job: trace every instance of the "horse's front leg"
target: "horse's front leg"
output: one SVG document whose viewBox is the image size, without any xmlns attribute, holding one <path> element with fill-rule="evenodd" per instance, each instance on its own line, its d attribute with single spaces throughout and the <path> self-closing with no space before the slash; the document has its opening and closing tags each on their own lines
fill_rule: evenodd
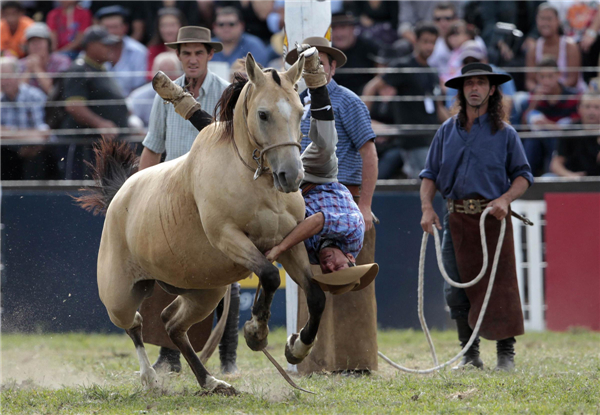
<svg viewBox="0 0 600 415">
<path fill-rule="evenodd" d="M 268 323 L 271 314 L 270 309 L 274 295 L 280 284 L 279 269 L 269 262 L 244 233 L 236 229 L 231 228 L 223 231 L 216 246 L 231 259 L 256 274 L 259 278 L 262 288 L 260 295 L 252 309 L 252 318 L 244 324 L 244 337 L 249 348 L 255 351 L 263 350 L 268 344 L 267 336 L 269 332 Z"/>
<path fill-rule="evenodd" d="M 306 296 L 309 313 L 309 318 L 303 329 L 298 333 L 293 334 L 288 338 L 285 349 L 285 354 L 287 361 L 291 364 L 297 364 L 303 361 L 313 347 L 319 327 L 321 317 L 325 307 L 326 298 L 324 293 L 318 283 L 312 280 L 312 274 L 305 246 L 302 242 L 280 256 L 278 260 L 284 267 L 293 280 L 304 290 Z"/>
</svg>

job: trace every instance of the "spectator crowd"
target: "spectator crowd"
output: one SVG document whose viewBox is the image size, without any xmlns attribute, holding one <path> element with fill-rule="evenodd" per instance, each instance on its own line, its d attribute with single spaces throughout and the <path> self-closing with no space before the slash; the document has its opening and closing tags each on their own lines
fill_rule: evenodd
<svg viewBox="0 0 600 415">
<path fill-rule="evenodd" d="M 376 143 L 379 160 L 379 179 L 416 178 L 423 167 L 431 140 L 438 126 L 453 114 L 456 91 L 443 86 L 445 81 L 457 75 L 466 63 L 481 62 L 490 64 L 496 72 L 509 73 L 514 80 L 502 86 L 503 105 L 510 122 L 518 131 L 530 134 L 522 142 L 535 175 L 571 176 L 600 175 L 600 100 L 598 78 L 600 47 L 599 1 L 448 1 L 332 1 L 331 35 L 332 46 L 344 52 L 348 62 L 333 75 L 336 82 L 361 97 L 367 105 L 377 137 Z M 227 81 L 249 51 L 262 66 L 284 69 L 284 1 L 157 1 L 153 2 L 110 1 L 2 1 L 0 28 L 2 179 L 87 179 L 84 161 L 93 158 L 91 144 L 102 135 L 123 140 L 148 128 L 154 93 L 150 81 L 159 69 L 175 80 L 184 74 L 175 50 L 164 44 L 176 42 L 181 26 L 202 26 L 211 30 L 213 41 L 222 43 L 222 50 L 212 55 L 208 69 Z M 363 69 L 385 68 L 377 74 Z"/>
</svg>

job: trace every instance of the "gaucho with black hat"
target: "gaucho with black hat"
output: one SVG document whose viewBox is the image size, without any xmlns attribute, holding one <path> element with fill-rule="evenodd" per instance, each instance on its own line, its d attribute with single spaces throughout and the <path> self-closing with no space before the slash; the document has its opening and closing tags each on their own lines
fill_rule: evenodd
<svg viewBox="0 0 600 415">
<path fill-rule="evenodd" d="M 516 275 L 513 234 L 510 216 L 510 203 L 524 194 L 534 180 L 517 132 L 504 121 L 505 117 L 499 85 L 512 79 L 509 75 L 494 73 L 490 65 L 473 63 L 463 67 L 460 75 L 447 81 L 445 85 L 458 90 L 459 113 L 445 122 L 436 133 L 430 148 L 425 168 L 421 173 L 422 227 L 427 233 L 433 233 L 433 225 L 442 230 L 441 223 L 431 204 L 437 189 L 446 200 L 448 209 L 444 219 L 444 232 L 442 246 L 443 263 L 452 280 L 464 283 L 473 280 L 481 270 L 483 259 L 478 220 L 487 206 L 493 207 L 485 222 L 488 254 L 495 252 L 502 219 L 507 218 L 505 238 L 501 250 L 494 287 L 479 333 L 485 339 L 497 341 L 497 370 L 510 370 L 514 368 L 514 351 L 515 337 L 524 333 L 523 317 Z M 480 312 L 492 267 L 488 266 L 485 276 L 477 285 L 463 290 L 446 286 L 446 298 L 452 318 L 456 320 L 459 340 L 464 348 L 469 339 Z M 479 338 L 464 355 L 459 367 L 470 364 L 479 368 L 484 365 L 479 356 Z"/>
</svg>

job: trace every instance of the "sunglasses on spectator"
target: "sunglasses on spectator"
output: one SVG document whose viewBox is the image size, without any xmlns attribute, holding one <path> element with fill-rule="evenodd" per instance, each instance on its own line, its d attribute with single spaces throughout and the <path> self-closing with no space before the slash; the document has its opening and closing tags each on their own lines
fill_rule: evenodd
<svg viewBox="0 0 600 415">
<path fill-rule="evenodd" d="M 457 17 L 453 16 L 444 16 L 440 17 L 434 17 L 434 20 L 437 22 L 439 22 L 443 20 L 448 21 L 454 20 Z"/>
<path fill-rule="evenodd" d="M 219 27 L 224 27 L 226 26 L 230 27 L 234 27 L 239 23 L 237 22 L 218 22 L 215 24 Z"/>
</svg>

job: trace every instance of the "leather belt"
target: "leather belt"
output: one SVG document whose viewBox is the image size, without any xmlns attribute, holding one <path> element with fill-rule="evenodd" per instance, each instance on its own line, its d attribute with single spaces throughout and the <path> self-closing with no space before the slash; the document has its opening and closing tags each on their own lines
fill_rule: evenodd
<svg viewBox="0 0 600 415">
<path fill-rule="evenodd" d="M 358 185 L 345 185 L 343 186 L 347 187 L 350 192 L 353 196 L 358 197 L 360 196 L 360 186 Z"/>
<path fill-rule="evenodd" d="M 310 191 L 316 187 L 318 185 L 315 183 L 305 182 L 301 187 L 302 195 L 303 197 L 307 195 Z"/>
<path fill-rule="evenodd" d="M 486 199 L 471 199 L 457 200 L 447 199 L 447 207 L 449 212 L 452 213 L 457 212 L 455 213 L 475 214 L 482 213 L 490 202 L 490 200 Z"/>
</svg>

